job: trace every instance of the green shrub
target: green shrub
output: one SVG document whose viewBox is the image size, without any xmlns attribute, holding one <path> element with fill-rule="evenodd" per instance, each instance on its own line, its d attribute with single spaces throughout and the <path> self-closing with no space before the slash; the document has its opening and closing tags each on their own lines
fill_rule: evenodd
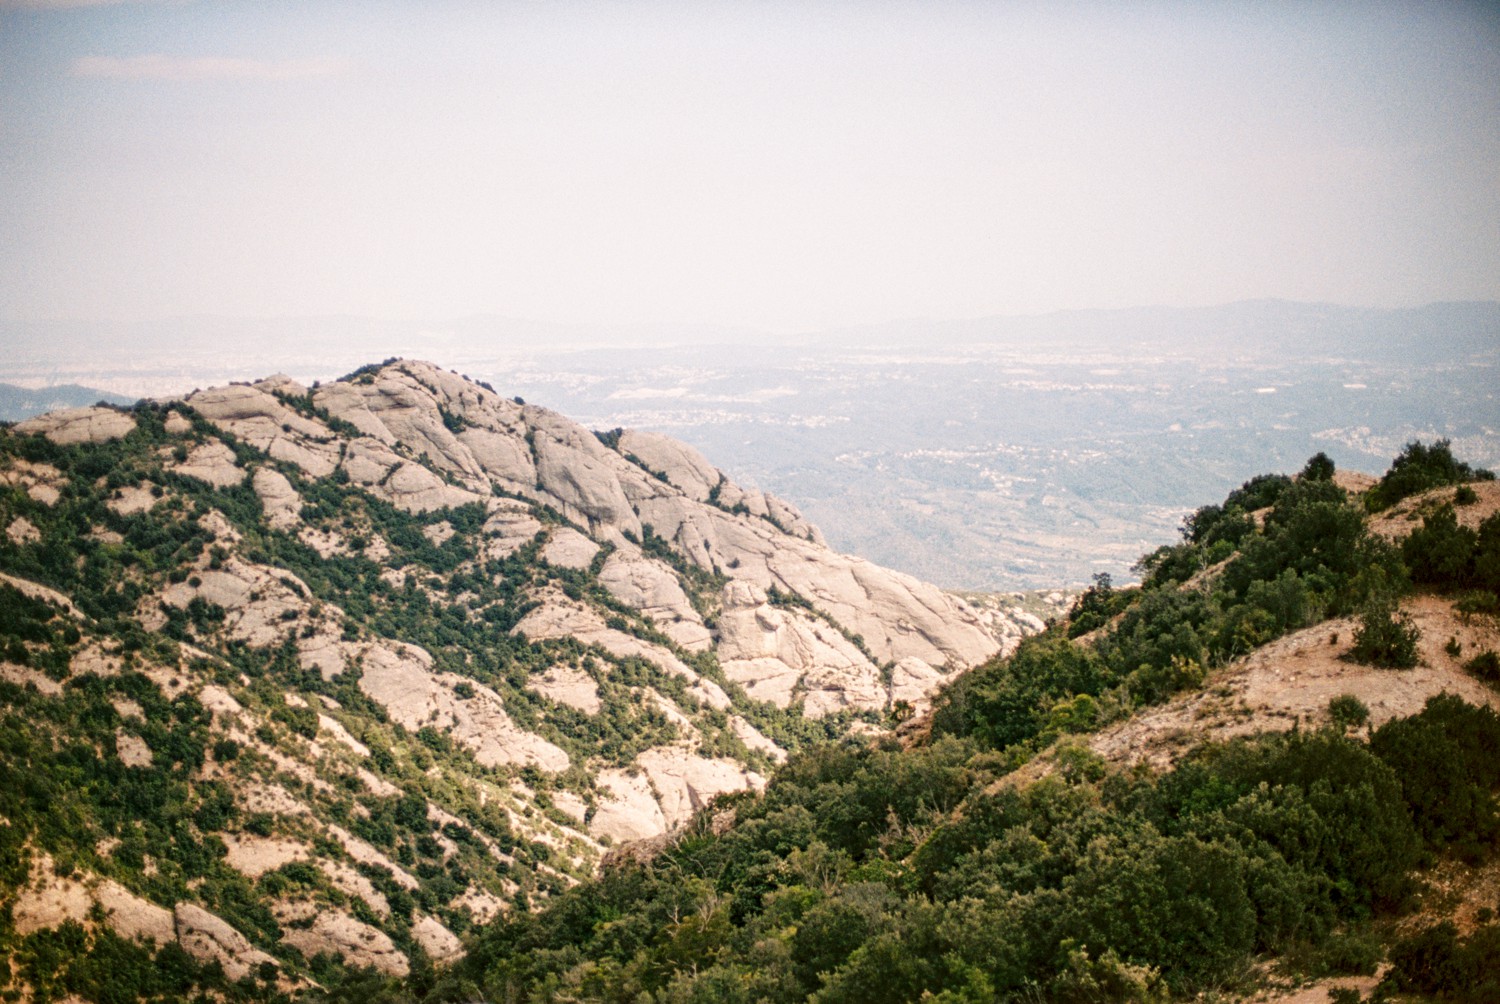
<svg viewBox="0 0 1500 1004">
<path fill-rule="evenodd" d="M 1494 684 L 1500 684 L 1500 654 L 1493 650 L 1486 650 L 1465 663 L 1464 668 L 1473 675 L 1487 683 Z"/>
<path fill-rule="evenodd" d="M 1356 662 L 1381 668 L 1402 669 L 1415 667 L 1418 662 L 1417 643 L 1421 634 L 1408 615 L 1392 606 L 1373 605 L 1366 608 L 1356 629 L 1350 656 Z"/>
<path fill-rule="evenodd" d="M 1489 1004 L 1500 999 L 1500 925 L 1485 925 L 1461 940 L 1452 921 L 1444 921 L 1400 940 L 1390 951 L 1391 969 L 1381 986 L 1405 993 L 1418 993 L 1461 1004 Z"/>
<path fill-rule="evenodd" d="M 1309 459 L 1299 475 L 1303 480 L 1331 481 L 1336 471 L 1334 461 L 1323 452 L 1319 452 Z"/>
<path fill-rule="evenodd" d="M 1366 502 L 1371 511 L 1380 511 L 1407 497 L 1433 488 L 1476 480 L 1493 480 L 1493 473 L 1456 460 L 1452 454 L 1450 440 L 1442 439 L 1429 446 L 1415 440 L 1407 445 L 1378 484 L 1367 493 Z"/>
<path fill-rule="evenodd" d="M 1358 698 L 1348 693 L 1331 699 L 1328 706 L 1329 718 L 1334 724 L 1344 729 L 1356 728 L 1367 723 L 1369 719 L 1369 708 Z"/>
</svg>

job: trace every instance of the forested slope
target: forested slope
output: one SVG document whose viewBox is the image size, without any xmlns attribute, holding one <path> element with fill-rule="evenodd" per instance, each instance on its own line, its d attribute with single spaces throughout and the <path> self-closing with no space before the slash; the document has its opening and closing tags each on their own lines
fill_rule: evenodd
<svg viewBox="0 0 1500 1004">
<path fill-rule="evenodd" d="M 1382 973 L 1379 992 L 1484 1002 L 1500 992 L 1498 902 L 1440 904 L 1423 877 L 1436 864 L 1480 876 L 1495 859 L 1500 768 L 1500 719 L 1493 713 L 1500 558 L 1500 500 L 1487 474 L 1460 466 L 1445 447 L 1413 445 L 1372 490 L 1351 496 L 1321 456 L 1296 477 L 1260 477 L 1185 521 L 1183 541 L 1143 559 L 1144 586 L 1117 590 L 1101 580 L 1055 628 L 952 682 L 905 738 L 831 744 L 798 752 L 762 792 L 725 799 L 657 857 L 623 863 L 535 912 L 493 925 L 479 934 L 466 961 L 434 987 L 394 991 L 426 1000 L 836 1001 L 1151 1000 L 1199 995 L 1244 996 L 1266 981 Z M 1240 736 L 1203 742 L 1190 726 L 1168 737 L 1138 735 L 1142 756 L 1112 760 L 1090 747 L 1102 732 L 1233 683 L 1270 643 L 1322 627 L 1351 678 L 1379 674 L 1394 682 L 1428 671 L 1407 714 L 1340 692 L 1302 719 L 1282 718 L 1245 705 Z M 1468 640 L 1438 640 L 1440 657 L 1417 667 L 1426 646 L 1407 607 L 1441 604 Z M 1333 646 L 1328 624 L 1349 625 Z"/>
<path fill-rule="evenodd" d="M 857 730 L 883 731 L 896 708 L 923 708 L 936 685 L 1043 625 L 1001 603 L 979 609 L 928 584 L 831 551 L 790 504 L 734 483 L 692 450 L 666 438 L 621 430 L 596 432 L 428 364 L 392 360 L 310 389 L 283 378 L 194 392 L 182 399 L 58 412 L 0 429 L 0 952 L 0 993 L 40 999 L 177 1000 L 198 994 L 256 1001 L 341 985 L 350 971 L 418 979 L 462 955 L 465 937 L 496 916 L 526 911 L 592 875 L 611 848 L 677 830 L 719 794 L 759 788 L 791 750 Z"/>
<path fill-rule="evenodd" d="M 596 434 L 426 364 L 390 362 L 311 389 L 277 378 L 124 409 L 91 408 L 0 429 L 0 996 L 19 1000 L 670 1001 L 1142 1000 L 1247 993 L 1265 980 L 1380 972 L 1387 990 L 1492 1000 L 1499 903 L 1458 895 L 1443 927 L 1432 868 L 1477 891 L 1492 887 L 1500 745 L 1494 686 L 1500 681 L 1500 486 L 1438 444 L 1408 446 L 1382 480 L 1349 478 L 1319 455 L 1296 476 L 1261 476 L 1185 521 L 1181 542 L 1142 558 L 1140 588 L 1099 581 L 1047 630 L 1002 606 L 979 607 L 825 547 L 789 505 L 737 486 L 680 443 L 621 430 Z"/>
</svg>

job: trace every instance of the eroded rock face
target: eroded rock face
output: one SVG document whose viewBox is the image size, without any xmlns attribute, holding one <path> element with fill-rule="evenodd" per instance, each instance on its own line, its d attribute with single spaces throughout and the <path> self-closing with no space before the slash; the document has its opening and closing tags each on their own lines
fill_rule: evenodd
<svg viewBox="0 0 1500 1004">
<path fill-rule="evenodd" d="M 817 530 L 785 501 L 735 485 L 695 450 L 659 434 L 625 430 L 613 450 L 579 425 L 541 407 L 516 404 L 430 364 L 400 361 L 359 380 L 326 385 L 316 392 L 317 403 L 366 435 L 351 445 L 345 467 L 355 481 L 389 492 L 407 478 L 413 482 L 400 505 L 418 508 L 471 500 L 492 486 L 549 504 L 595 539 L 587 546 L 565 528 L 552 532 L 543 557 L 569 569 L 586 567 L 601 542 L 618 545 L 600 580 L 623 602 L 644 612 L 677 644 L 695 651 L 713 642 L 673 571 L 642 556 L 629 540 L 641 540 L 647 523 L 690 563 L 764 590 L 774 588 L 801 596 L 863 645 L 875 663 L 920 659 L 942 675 L 980 662 L 999 649 L 1002 642 L 979 614 L 958 599 L 917 580 L 826 549 Z M 500 534 L 509 546 L 518 546 L 530 525 Z M 853 706 L 875 698 L 849 691 Z M 435 483 L 416 472 L 432 471 Z"/>
<path fill-rule="evenodd" d="M 422 916 L 412 924 L 412 937 L 426 952 L 429 957 L 439 964 L 451 962 L 463 954 L 463 946 L 459 939 L 438 920 L 430 916 Z"/>
<path fill-rule="evenodd" d="M 72 445 L 82 443 L 101 443 L 121 438 L 137 428 L 135 420 L 131 415 L 112 408 L 92 407 L 59 410 L 17 423 L 14 429 L 23 434 L 40 434 L 58 445 Z"/>
<path fill-rule="evenodd" d="M 395 361 L 310 390 L 285 377 L 203 391 L 159 405 L 167 439 L 134 436 L 107 451 L 127 468 L 88 486 L 48 465 L 0 454 L 0 485 L 29 508 L 0 520 L 1 543 L 45 547 L 59 531 L 107 548 L 135 546 L 98 508 L 99 504 L 178 543 L 169 569 L 156 561 L 130 565 L 139 625 L 172 640 L 123 650 L 100 635 L 67 595 L 3 574 L 0 578 L 75 619 L 83 639 L 69 651 L 69 673 L 114 678 L 136 671 L 164 699 L 202 716 L 204 758 L 190 785 L 224 785 L 235 811 L 209 836 L 283 926 L 279 945 L 189 888 L 180 904 L 146 902 L 128 869 L 112 879 L 40 873 L 11 904 L 19 928 L 106 921 L 125 936 L 181 945 L 238 979 L 281 955 L 283 983 L 301 978 L 299 958 L 325 952 L 393 974 L 406 973 L 408 938 L 439 962 L 463 951 L 447 920 L 487 921 L 507 909 L 526 909 L 599 864 L 612 843 L 662 840 L 723 794 L 762 787 L 767 766 L 788 756 L 771 736 L 796 735 L 787 716 L 840 716 L 852 736 L 904 700 L 917 710 L 948 675 L 1010 642 L 1010 620 L 828 547 L 792 505 L 729 479 L 697 451 L 653 432 L 594 433 L 547 409 L 519 403 L 429 364 Z M 122 690 L 109 696 L 119 718 L 98 754 L 139 770 L 170 754 L 141 739 L 156 699 Z M 84 409 L 27 423 L 58 442 L 93 443 L 129 435 L 135 417 L 109 409 Z M 0 676 L 35 689 L 39 699 L 65 701 L 80 688 L 9 660 Z M 424 904 L 440 883 L 442 916 L 411 912 L 407 897 Z M 89 508 L 64 504 L 78 491 L 94 493 Z"/>
<path fill-rule="evenodd" d="M 183 902 L 177 904 L 174 914 L 177 939 L 187 953 L 201 962 L 217 961 L 231 980 L 239 980 L 263 963 L 276 961 L 271 955 L 254 947 L 241 933 L 224 920 L 195 904 Z"/>
<path fill-rule="evenodd" d="M 613 655 L 623 658 L 642 658 L 655 664 L 663 670 L 688 682 L 691 695 L 718 710 L 728 709 L 731 702 L 721 687 L 700 675 L 665 647 L 609 626 L 597 611 L 552 589 L 539 596 L 540 604 L 512 629 L 512 633 L 534 640 L 573 637 L 585 643 L 599 646 Z"/>
<path fill-rule="evenodd" d="M 515 764 L 535 766 L 548 771 L 563 771 L 570 765 L 566 752 L 541 737 L 516 727 L 504 710 L 503 700 L 492 689 L 459 676 L 433 671 L 430 654 L 412 646 L 394 647 L 379 645 L 366 648 L 360 656 L 363 670 L 359 686 L 374 700 L 383 705 L 392 718 L 414 732 L 428 724 L 445 730 L 454 740 L 469 748 L 478 762 L 486 766 Z"/>
<path fill-rule="evenodd" d="M 302 902 L 284 902 L 277 905 L 276 913 L 283 926 L 282 940 L 295 947 L 309 958 L 321 952 L 326 952 L 342 958 L 348 965 L 373 968 L 388 975 L 405 977 L 410 971 L 409 962 L 385 933 L 325 904 Z"/>
<path fill-rule="evenodd" d="M 712 636 L 671 568 L 659 560 L 646 557 L 637 546 L 627 543 L 609 555 L 599 573 L 599 581 L 617 600 L 644 613 L 677 644 L 690 651 L 703 651 L 712 645 Z"/>
<path fill-rule="evenodd" d="M 991 656 L 1006 640 L 976 611 L 932 586 L 827 549 L 815 527 L 784 501 L 735 484 L 697 451 L 660 434 L 626 430 L 611 442 L 544 408 L 513 402 L 433 365 L 399 361 L 317 389 L 312 401 L 344 425 L 342 434 L 287 404 L 307 392 L 282 378 L 195 394 L 191 402 L 204 416 L 315 477 L 340 469 L 355 484 L 409 512 L 485 502 L 484 549 L 490 558 L 510 555 L 546 530 L 539 557 L 555 567 L 581 572 L 597 567 L 599 585 L 668 639 L 672 648 L 618 627 L 594 607 L 545 590 L 512 633 L 535 641 L 570 637 L 619 659 L 642 658 L 687 681 L 693 698 L 723 711 L 733 703 L 721 687 L 686 664 L 678 652 L 715 651 L 725 675 L 755 697 L 817 717 L 843 710 L 882 711 L 899 699 L 919 708 L 947 675 Z M 410 727 L 439 720 L 487 763 L 523 762 L 557 769 L 567 761 L 556 747 L 513 727 L 492 690 L 462 700 L 421 670 L 372 649 L 362 685 Z M 295 493 L 279 473 L 257 471 L 254 482 L 274 525 L 293 527 Z M 643 546 L 655 537 L 691 565 L 728 582 L 717 596 L 692 596 L 680 570 Z M 581 710 L 596 707 L 588 684 L 558 676 L 536 679 L 537 689 Z M 351 657 L 340 643 L 299 640 L 304 659 L 332 674 Z M 546 526 L 520 500 L 493 498 L 495 493 L 542 502 L 573 525 Z M 307 529 L 298 532 L 321 553 L 338 553 L 339 542 L 315 540 Z M 712 630 L 701 612 L 706 602 L 718 607 Z M 439 543 L 452 533 L 430 525 L 424 533 Z M 594 564 L 605 545 L 612 549 L 600 567 Z"/>
<path fill-rule="evenodd" d="M 239 467 L 233 450 L 219 440 L 213 440 L 194 448 L 183 463 L 173 465 L 176 473 L 201 480 L 216 487 L 230 487 L 242 483 L 248 472 Z"/>
</svg>

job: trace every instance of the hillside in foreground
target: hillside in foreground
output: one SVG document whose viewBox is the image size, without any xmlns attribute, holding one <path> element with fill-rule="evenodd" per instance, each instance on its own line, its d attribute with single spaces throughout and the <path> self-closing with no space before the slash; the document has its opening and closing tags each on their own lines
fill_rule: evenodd
<svg viewBox="0 0 1500 1004">
<path fill-rule="evenodd" d="M 718 795 L 760 788 L 790 751 L 922 711 L 937 684 L 1044 626 L 1015 596 L 972 603 L 866 561 L 834 553 L 790 504 L 735 484 L 692 450 L 665 437 L 622 430 L 598 433 L 427 364 L 392 361 L 310 389 L 283 378 L 195 392 L 181 399 L 50 413 L 0 431 L 0 882 L 10 983 L 41 999 L 94 994 L 115 964 L 167 971 L 157 996 L 175 1000 L 189 985 L 258 996 L 341 982 L 346 965 L 398 976 L 454 960 L 471 930 L 507 912 L 525 911 L 592 874 L 612 847 L 677 830 Z"/>
<path fill-rule="evenodd" d="M 1182 540 L 1141 559 L 1142 587 L 1117 588 L 1103 576 L 1047 629 L 1012 601 L 970 602 L 826 548 L 791 506 L 734 484 L 680 443 L 627 431 L 595 433 L 426 364 L 391 362 L 312 389 L 277 378 L 134 407 L 56 413 L 1 432 L 0 943 L 8 960 L 0 995 L 27 1000 L 1097 1001 L 1243 997 L 1276 984 L 1342 978 L 1336 990 L 1491 1000 L 1497 944 L 1500 628 L 1500 490 L 1440 445 L 1411 444 L 1381 480 L 1350 478 L 1320 454 L 1296 477 L 1263 475 L 1184 521 Z"/>
<path fill-rule="evenodd" d="M 1117 590 L 1101 578 L 1059 625 L 955 680 L 896 738 L 829 744 L 795 754 L 762 793 L 724 800 L 658 854 L 623 862 L 537 911 L 493 924 L 476 937 L 465 960 L 435 985 L 392 988 L 390 1000 L 916 1001 L 1401 1000 L 1492 1001 L 1500 990 L 1500 817 L 1500 694 L 1500 492 L 1486 474 L 1454 461 L 1446 446 L 1411 445 L 1381 481 L 1340 476 L 1319 456 L 1297 477 L 1261 476 L 1185 521 L 1183 540 L 1142 559 L 1143 587 Z"/>
</svg>

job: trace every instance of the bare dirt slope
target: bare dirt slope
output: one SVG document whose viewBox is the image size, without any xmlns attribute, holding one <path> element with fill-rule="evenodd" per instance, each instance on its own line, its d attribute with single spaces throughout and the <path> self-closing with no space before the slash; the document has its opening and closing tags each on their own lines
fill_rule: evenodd
<svg viewBox="0 0 1500 1004">
<path fill-rule="evenodd" d="M 1367 705 L 1374 728 L 1392 718 L 1418 713 L 1428 698 L 1449 691 L 1469 702 L 1500 708 L 1500 695 L 1465 671 L 1462 664 L 1481 651 L 1500 649 L 1500 628 L 1493 619 L 1460 615 L 1448 598 L 1420 594 L 1400 604 L 1420 631 L 1421 664 L 1410 670 L 1381 669 L 1358 664 L 1348 659 L 1358 619 L 1339 618 L 1287 635 L 1213 673 L 1202 690 L 1183 694 L 1160 706 L 1148 709 L 1091 737 L 1088 746 L 1111 762 L 1129 765 L 1144 761 L 1158 768 L 1168 766 L 1181 752 L 1203 741 L 1294 728 L 1316 728 L 1326 723 L 1329 700 L 1348 693 Z M 1445 649 L 1452 638 L 1458 642 L 1458 656 Z"/>
</svg>

